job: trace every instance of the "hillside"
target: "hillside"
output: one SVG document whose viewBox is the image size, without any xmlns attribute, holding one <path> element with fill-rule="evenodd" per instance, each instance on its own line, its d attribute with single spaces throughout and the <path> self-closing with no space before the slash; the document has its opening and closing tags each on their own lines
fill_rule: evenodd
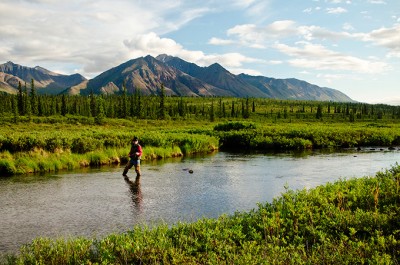
<svg viewBox="0 0 400 265">
<path fill-rule="evenodd" d="M 52 72 L 44 68 L 37 66 L 33 68 L 19 65 L 10 61 L 0 65 L 0 91 L 4 91 L 10 93 L 16 93 L 18 88 L 18 84 L 20 81 L 23 86 L 26 82 L 29 89 L 32 78 L 34 80 L 35 86 L 39 94 L 57 94 L 61 92 L 67 88 L 78 84 L 86 80 L 82 75 L 78 74 L 68 75 L 64 75 Z"/>
<path fill-rule="evenodd" d="M 239 77 L 245 82 L 249 83 L 258 88 L 272 98 L 295 99 L 309 100 L 328 101 L 348 102 L 352 102 L 353 100 L 343 93 L 337 90 L 325 87 L 321 87 L 308 83 L 304 81 L 292 78 L 290 79 L 279 79 L 271 78 L 260 76 L 252 76 L 244 74 L 240 74 Z"/>
<path fill-rule="evenodd" d="M 86 87 L 80 90 L 80 94 L 87 94 L 91 91 L 97 94 L 111 94 L 121 92 L 124 83 L 128 93 L 133 93 L 138 89 L 142 95 L 151 95 L 158 94 L 162 83 L 165 87 L 165 91 L 167 95 L 189 96 L 211 96 L 215 95 L 226 96 L 235 96 L 228 91 L 224 91 L 185 73 L 175 68 L 169 66 L 151 56 L 147 56 L 131 60 L 109 70 L 88 81 Z M 69 88 L 65 93 L 73 93 L 73 89 Z"/>
<path fill-rule="evenodd" d="M 236 75 L 229 72 L 218 64 L 213 64 L 207 67 L 200 67 L 195 64 L 187 62 L 179 58 L 166 55 L 159 55 L 157 59 L 186 73 L 215 86 L 226 89 L 235 93 L 235 96 L 244 97 L 251 95 L 253 97 L 262 97 L 284 99 L 314 100 L 331 101 L 352 102 L 353 100 L 343 93 L 337 90 L 329 88 L 324 88 L 296 79 L 278 79 L 261 76 L 252 76 L 244 74 Z"/>
</svg>

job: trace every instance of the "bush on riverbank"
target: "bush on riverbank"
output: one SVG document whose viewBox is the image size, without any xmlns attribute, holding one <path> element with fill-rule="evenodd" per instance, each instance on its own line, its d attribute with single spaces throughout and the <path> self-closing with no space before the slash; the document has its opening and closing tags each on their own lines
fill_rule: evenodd
<svg viewBox="0 0 400 265">
<path fill-rule="evenodd" d="M 383 128 L 373 124 L 364 124 L 350 125 L 339 123 L 315 123 L 311 124 L 303 123 L 273 124 L 258 124 L 258 126 L 246 123 L 232 122 L 219 124 L 214 128 L 215 134 L 220 140 L 221 148 L 244 150 L 276 150 L 280 151 L 285 150 L 302 150 L 316 148 L 341 148 L 371 146 L 395 146 L 400 145 L 400 131 L 398 125 L 387 125 Z"/>
<path fill-rule="evenodd" d="M 222 216 L 217 219 L 203 219 L 193 223 L 179 223 L 170 227 L 163 225 L 152 228 L 137 226 L 132 230 L 122 234 L 113 234 L 99 240 L 80 238 L 66 240 L 62 239 L 56 240 L 40 238 L 21 248 L 20 254 L 7 256 L 5 264 L 228 264 L 362 264 L 366 263 L 377 264 L 397 264 L 400 258 L 400 224 L 397 219 L 400 214 L 400 166 L 397 165 L 387 171 L 377 173 L 375 177 L 367 177 L 358 179 L 342 180 L 309 190 L 292 191 L 288 190 L 270 203 L 259 204 L 257 209 L 242 213 L 238 212 L 231 216 Z"/>
</svg>

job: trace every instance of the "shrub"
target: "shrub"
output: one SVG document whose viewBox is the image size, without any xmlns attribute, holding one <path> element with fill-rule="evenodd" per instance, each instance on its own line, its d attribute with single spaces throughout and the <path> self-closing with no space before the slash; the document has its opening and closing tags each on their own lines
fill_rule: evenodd
<svg viewBox="0 0 400 265">
<path fill-rule="evenodd" d="M 15 174 L 16 170 L 16 168 L 13 161 L 11 161 L 7 159 L 0 159 L 0 174 L 8 175 Z"/>
<path fill-rule="evenodd" d="M 254 123 L 244 122 L 225 122 L 227 123 L 217 124 L 214 128 L 214 130 L 217 131 L 230 131 L 235 130 L 235 131 L 239 130 L 248 129 L 255 129 L 256 127 Z"/>
</svg>

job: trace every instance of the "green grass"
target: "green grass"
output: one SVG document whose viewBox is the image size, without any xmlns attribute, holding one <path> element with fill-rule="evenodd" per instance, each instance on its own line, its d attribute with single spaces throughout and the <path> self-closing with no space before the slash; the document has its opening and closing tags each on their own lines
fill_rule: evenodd
<svg viewBox="0 0 400 265">
<path fill-rule="evenodd" d="M 342 122 L 329 123 L 324 121 L 305 122 L 262 122 L 247 120 L 208 122 L 192 120 L 185 122 L 178 120 L 142 120 L 140 126 L 134 120 L 109 120 L 105 125 L 92 125 L 63 123 L 49 124 L 45 123 L 7 124 L 0 128 L 0 171 L 3 175 L 22 174 L 36 172 L 46 172 L 92 166 L 99 166 L 122 163 L 126 163 L 131 139 L 134 135 L 139 136 L 140 142 L 144 149 L 143 159 L 148 160 L 190 155 L 197 153 L 206 153 L 218 149 L 276 151 L 328 148 L 332 149 L 341 148 L 369 146 L 400 146 L 400 124 L 384 121 L 371 123 L 367 122 L 346 123 Z"/>
<path fill-rule="evenodd" d="M 216 219 L 204 219 L 191 223 L 178 223 L 172 226 L 162 225 L 151 228 L 143 226 L 136 226 L 130 231 L 120 234 L 112 234 L 100 239 L 75 238 L 59 239 L 38 238 L 28 245 L 21 247 L 19 254 L 9 255 L 3 258 L 5 264 L 398 264 L 400 257 L 400 224 L 398 220 L 400 213 L 400 166 L 396 165 L 391 169 L 378 173 L 373 177 L 367 177 L 356 179 L 342 180 L 307 190 L 294 191 L 289 189 L 270 203 L 259 204 L 257 208 L 248 212 L 238 212 L 230 216 L 224 215 Z"/>
</svg>

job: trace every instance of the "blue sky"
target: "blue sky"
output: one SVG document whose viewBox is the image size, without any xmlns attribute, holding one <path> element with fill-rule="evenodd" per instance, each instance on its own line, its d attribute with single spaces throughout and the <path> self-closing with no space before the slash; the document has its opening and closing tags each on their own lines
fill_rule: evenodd
<svg viewBox="0 0 400 265">
<path fill-rule="evenodd" d="M 128 60 L 147 55 L 169 54 L 203 66 L 217 62 L 233 73 L 243 73 L 278 78 L 298 78 L 317 85 L 337 89 L 359 102 L 400 104 L 400 0 L 294 0 L 290 1 L 268 0 L 215 0 L 191 1 L 169 0 L 160 1 L 124 0 L 1 0 L 0 5 L 0 64 L 9 61 L 31 67 L 39 65 L 52 71 L 64 74 L 80 73 L 89 79 Z"/>
</svg>

